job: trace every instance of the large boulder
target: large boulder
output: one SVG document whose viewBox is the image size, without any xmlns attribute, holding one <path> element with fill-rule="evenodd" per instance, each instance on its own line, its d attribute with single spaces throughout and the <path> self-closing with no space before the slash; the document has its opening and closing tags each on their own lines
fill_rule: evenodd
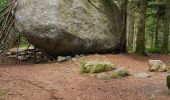
<svg viewBox="0 0 170 100">
<path fill-rule="evenodd" d="M 16 26 L 17 30 L 21 33 L 27 38 L 29 42 L 33 44 L 37 47 L 43 50 L 49 54 L 55 57 L 59 55 L 75 54 L 84 53 L 92 53 L 96 52 L 100 53 L 111 52 L 119 50 L 120 43 L 122 35 L 123 25 L 122 18 L 119 11 L 118 7 L 114 4 L 113 0 L 107 0 L 109 1 L 103 0 L 18 0 L 18 8 L 15 15 L 16 21 Z"/>
</svg>

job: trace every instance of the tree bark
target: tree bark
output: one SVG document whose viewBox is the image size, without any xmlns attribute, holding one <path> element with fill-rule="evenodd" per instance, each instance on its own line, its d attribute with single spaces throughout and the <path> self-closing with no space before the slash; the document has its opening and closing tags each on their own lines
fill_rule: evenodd
<svg viewBox="0 0 170 100">
<path fill-rule="evenodd" d="M 158 39 L 158 34 L 159 30 L 158 23 L 156 23 L 155 34 L 155 48 L 158 48 L 158 42 L 159 44 Z"/>
<path fill-rule="evenodd" d="M 121 52 L 127 53 L 125 52 L 127 52 L 127 48 L 126 44 L 127 40 L 127 0 L 121 0 L 121 5 L 120 9 L 121 7 L 121 12 L 123 20 L 123 34 L 121 44 L 120 48 L 121 46 L 120 51 Z"/>
<path fill-rule="evenodd" d="M 132 51 L 133 49 L 133 42 L 134 34 L 134 30 L 135 16 L 131 13 L 129 13 L 128 20 L 128 26 L 127 30 L 128 36 L 128 47 L 127 45 L 128 49 L 128 50 Z"/>
<path fill-rule="evenodd" d="M 137 36 L 137 40 L 136 47 L 137 45 L 136 49 L 136 53 L 140 55 L 145 55 L 145 29 L 146 19 L 146 15 L 147 5 L 146 0 L 140 0 L 140 10 L 139 19 L 139 23 Z"/>
<path fill-rule="evenodd" d="M 170 8 L 170 0 L 166 0 L 166 8 L 164 18 L 163 22 L 164 21 L 163 25 L 164 23 L 163 28 L 164 29 L 163 32 L 164 32 L 163 35 L 163 43 L 161 49 L 161 53 L 165 54 L 168 53 L 168 48 L 169 50 L 168 45 L 169 38 L 168 40 L 169 36 L 169 20 L 170 14 L 169 16 L 170 12 L 169 14 Z"/>
</svg>

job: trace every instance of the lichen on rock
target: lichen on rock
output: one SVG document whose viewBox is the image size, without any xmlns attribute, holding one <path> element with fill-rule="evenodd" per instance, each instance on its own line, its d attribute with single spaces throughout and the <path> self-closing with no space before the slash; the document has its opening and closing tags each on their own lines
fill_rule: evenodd
<svg viewBox="0 0 170 100">
<path fill-rule="evenodd" d="M 128 69 L 121 67 L 115 67 L 117 66 L 111 63 L 113 62 L 105 61 L 82 61 L 81 63 L 80 61 L 81 65 L 80 73 L 83 74 L 89 75 L 91 78 L 91 76 L 96 78 L 100 80 L 108 80 L 114 78 L 118 78 L 128 76 L 130 75 Z"/>
<path fill-rule="evenodd" d="M 122 35 L 123 27 L 123 23 L 120 12 L 118 8 L 114 3 L 110 3 L 111 7 L 107 6 L 100 6 L 105 4 L 100 0 L 90 0 L 92 4 L 87 1 L 89 0 L 18 0 L 18 7 L 15 16 L 16 21 L 15 22 L 16 29 L 26 37 L 29 42 L 33 44 L 38 48 L 39 48 L 51 56 L 55 57 L 60 56 L 80 54 L 91 53 L 102 53 L 118 51 L 120 44 Z M 97 10 L 100 9 L 101 11 Z"/>
<path fill-rule="evenodd" d="M 111 79 L 110 75 L 108 73 L 104 72 L 102 73 L 100 73 L 96 75 L 96 78 L 100 80 L 107 80 Z"/>
<path fill-rule="evenodd" d="M 102 62 L 96 61 L 92 61 L 88 62 L 83 62 L 81 66 L 81 73 L 88 73 L 92 74 L 95 73 L 106 72 L 112 70 L 114 66 L 111 62 L 103 61 Z"/>
<path fill-rule="evenodd" d="M 111 72 L 111 77 L 113 78 L 124 77 L 129 75 L 129 71 L 125 68 L 119 68 Z"/>
<path fill-rule="evenodd" d="M 167 66 L 163 61 L 159 60 L 149 60 L 149 71 L 154 72 L 163 72 L 167 71 L 168 67 Z"/>
</svg>

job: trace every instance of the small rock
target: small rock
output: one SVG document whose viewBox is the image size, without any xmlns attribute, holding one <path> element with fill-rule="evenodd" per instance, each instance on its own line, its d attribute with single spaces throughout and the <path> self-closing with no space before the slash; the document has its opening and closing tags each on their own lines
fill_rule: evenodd
<svg viewBox="0 0 170 100">
<path fill-rule="evenodd" d="M 167 71 L 167 67 L 165 63 L 163 61 L 159 60 L 149 60 L 149 70 L 153 72 L 163 72 Z"/>
<path fill-rule="evenodd" d="M 31 58 L 31 55 L 24 55 L 28 58 Z M 38 55 L 38 57 L 39 57 L 39 56 Z"/>
<path fill-rule="evenodd" d="M 142 72 L 143 73 L 138 73 L 134 76 L 137 78 L 148 78 L 152 76 L 146 73 Z"/>
<path fill-rule="evenodd" d="M 78 58 L 72 58 L 71 61 L 75 62 L 77 59 Z"/>
<path fill-rule="evenodd" d="M 168 75 L 167 78 L 167 85 L 170 90 L 170 75 Z"/>
<path fill-rule="evenodd" d="M 24 61 L 28 59 L 28 57 L 23 55 L 19 55 L 21 56 L 18 56 L 18 59 L 22 61 Z"/>
<path fill-rule="evenodd" d="M 66 59 L 71 59 L 71 56 L 66 56 Z"/>
<path fill-rule="evenodd" d="M 11 52 L 5 52 L 7 53 L 4 55 L 9 56 L 11 55 Z"/>
<path fill-rule="evenodd" d="M 123 68 L 119 68 L 117 69 L 113 71 L 112 70 L 111 77 L 113 78 L 124 77 L 129 75 L 129 71 L 127 69 Z"/>
<path fill-rule="evenodd" d="M 58 56 L 57 60 L 58 64 L 60 62 L 66 61 L 68 59 L 66 57 Z"/>
<path fill-rule="evenodd" d="M 75 55 L 75 58 L 80 58 L 80 56 L 79 55 Z"/>
<path fill-rule="evenodd" d="M 153 93 L 150 98 L 150 100 L 154 100 L 156 97 L 155 93 L 154 95 Z"/>
<path fill-rule="evenodd" d="M 84 57 L 86 55 L 82 54 L 81 53 L 80 57 Z"/>
<path fill-rule="evenodd" d="M 82 90 L 81 86 L 80 88 L 79 86 L 78 90 Z"/>
<path fill-rule="evenodd" d="M 112 52 L 112 54 L 118 54 L 116 52 Z"/>
<path fill-rule="evenodd" d="M 106 73 L 101 73 L 97 74 L 96 78 L 100 80 L 109 80 L 110 78 L 110 76 Z"/>
<path fill-rule="evenodd" d="M 96 74 L 88 74 L 89 77 L 94 78 L 96 77 Z"/>
</svg>

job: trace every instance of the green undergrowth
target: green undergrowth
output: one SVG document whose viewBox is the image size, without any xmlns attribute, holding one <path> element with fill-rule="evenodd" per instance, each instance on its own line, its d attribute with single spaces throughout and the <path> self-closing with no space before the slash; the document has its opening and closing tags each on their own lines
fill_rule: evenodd
<svg viewBox="0 0 170 100">
<path fill-rule="evenodd" d="M 161 53 L 160 50 L 161 52 L 160 48 L 148 48 L 147 51 L 149 53 Z"/>
</svg>

